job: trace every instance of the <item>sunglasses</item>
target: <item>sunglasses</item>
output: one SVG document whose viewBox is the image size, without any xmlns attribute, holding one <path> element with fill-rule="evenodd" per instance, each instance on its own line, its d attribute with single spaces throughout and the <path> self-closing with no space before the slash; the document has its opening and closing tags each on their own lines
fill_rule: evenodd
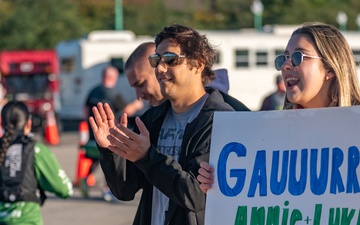
<svg viewBox="0 0 360 225">
<path fill-rule="evenodd" d="M 275 59 L 275 66 L 276 70 L 281 71 L 284 63 L 289 57 L 291 60 L 291 62 L 293 67 L 297 67 L 300 66 L 304 59 L 305 58 L 322 59 L 321 57 L 315 56 L 306 55 L 300 51 L 296 51 L 289 55 L 284 55 L 286 54 L 278 55 Z"/>
<path fill-rule="evenodd" d="M 174 53 L 166 53 L 162 56 L 158 54 L 153 54 L 148 57 L 151 67 L 156 68 L 159 64 L 161 60 L 162 57 L 163 59 L 163 63 L 168 67 L 173 67 L 178 65 L 182 63 L 180 59 L 187 57 L 184 55 L 178 55 Z"/>
</svg>

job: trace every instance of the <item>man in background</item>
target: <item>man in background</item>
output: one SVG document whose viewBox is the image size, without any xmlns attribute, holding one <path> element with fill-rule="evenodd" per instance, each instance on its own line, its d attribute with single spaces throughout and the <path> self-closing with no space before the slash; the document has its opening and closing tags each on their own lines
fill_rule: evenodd
<svg viewBox="0 0 360 225">
<path fill-rule="evenodd" d="M 146 42 L 139 45 L 132 53 L 129 57 L 125 64 L 125 73 L 127 77 L 130 86 L 136 89 L 136 93 L 137 99 L 142 100 L 148 101 L 151 106 L 158 106 L 165 100 L 160 90 L 160 86 L 155 74 L 155 70 L 150 64 L 148 60 L 149 55 L 154 54 L 156 47 L 154 42 Z"/>
<path fill-rule="evenodd" d="M 120 92 L 115 87 L 117 83 L 118 79 L 119 73 L 118 69 L 112 66 L 106 66 L 102 73 L 102 77 L 101 84 L 95 87 L 89 92 L 85 105 L 84 109 L 86 117 L 93 116 L 92 109 L 99 102 L 108 103 L 115 114 L 116 118 L 119 118 L 120 114 L 124 112 L 130 116 L 143 107 L 142 101 L 136 100 L 128 104 L 124 99 Z M 89 197 L 88 190 L 87 180 L 90 174 L 92 174 L 99 165 L 99 152 L 97 148 L 94 135 L 92 129 L 89 129 L 89 141 L 84 145 L 86 152 L 86 157 L 92 160 L 92 164 L 86 177 L 80 181 L 80 187 L 83 197 Z M 107 202 L 113 200 L 112 194 L 106 184 L 102 189 L 103 197 Z"/>
<path fill-rule="evenodd" d="M 284 82 L 281 75 L 277 75 L 275 81 L 277 88 L 277 90 L 266 97 L 265 98 L 260 109 L 261 111 L 266 110 L 280 110 L 283 108 L 285 96 L 286 93 L 284 92 L 286 91 Z"/>
</svg>

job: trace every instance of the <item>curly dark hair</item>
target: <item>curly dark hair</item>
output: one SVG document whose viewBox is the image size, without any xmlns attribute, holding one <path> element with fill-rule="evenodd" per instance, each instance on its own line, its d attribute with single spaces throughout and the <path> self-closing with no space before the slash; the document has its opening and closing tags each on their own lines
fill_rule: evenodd
<svg viewBox="0 0 360 225">
<path fill-rule="evenodd" d="M 210 81 L 214 80 L 216 76 L 214 71 L 212 70 L 212 66 L 215 61 L 216 57 L 215 51 L 208 41 L 207 37 L 204 35 L 202 35 L 194 29 L 189 27 L 177 24 L 175 24 L 170 26 L 164 27 L 162 31 L 156 35 L 155 41 L 156 47 L 165 39 L 170 39 L 179 45 L 181 50 L 181 54 L 185 54 L 191 69 L 195 67 L 196 69 L 199 65 L 199 63 L 204 63 L 204 69 L 202 73 L 202 81 L 204 86 L 210 82 Z"/>
<path fill-rule="evenodd" d="M 5 132 L 3 136 L 0 140 L 0 165 L 2 165 L 6 155 L 8 148 L 18 135 L 22 134 L 25 126 L 30 116 L 29 111 L 27 107 L 24 103 L 16 101 L 10 101 L 2 108 L 1 115 L 2 125 Z"/>
</svg>

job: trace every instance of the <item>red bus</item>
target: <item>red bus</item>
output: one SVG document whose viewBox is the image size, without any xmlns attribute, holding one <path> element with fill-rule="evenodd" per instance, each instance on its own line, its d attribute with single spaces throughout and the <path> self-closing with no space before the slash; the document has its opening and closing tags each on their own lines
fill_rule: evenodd
<svg viewBox="0 0 360 225">
<path fill-rule="evenodd" d="M 28 107 L 32 116 L 34 132 L 45 129 L 46 119 L 49 112 L 57 118 L 58 112 L 60 111 L 59 74 L 59 67 L 57 53 L 53 50 L 27 50 L 25 51 L 6 51 L 0 52 L 0 70 L 2 78 L 2 82 L 7 92 L 6 97 L 10 100 L 14 99 L 25 103 Z M 55 120 L 59 123 L 58 119 Z"/>
</svg>

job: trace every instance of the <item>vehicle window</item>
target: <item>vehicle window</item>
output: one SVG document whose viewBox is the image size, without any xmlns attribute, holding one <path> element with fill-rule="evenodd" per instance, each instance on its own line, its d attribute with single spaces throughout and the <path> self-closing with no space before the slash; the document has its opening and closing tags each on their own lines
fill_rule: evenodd
<svg viewBox="0 0 360 225">
<path fill-rule="evenodd" d="M 257 50 L 256 53 L 256 66 L 267 66 L 268 64 L 268 54 L 266 50 Z"/>
<path fill-rule="evenodd" d="M 62 58 L 60 61 L 60 69 L 62 73 L 70 73 L 74 71 L 75 69 L 75 62 L 74 58 Z"/>
<path fill-rule="evenodd" d="M 215 52 L 216 56 L 214 64 L 219 64 L 220 63 L 222 59 L 221 58 L 221 53 L 217 51 Z"/>
<path fill-rule="evenodd" d="M 23 100 L 23 101 L 31 99 L 44 99 L 50 98 L 49 93 L 49 87 L 50 87 L 49 83 L 48 74 L 38 74 L 26 75 L 20 74 L 22 75 L 14 75 L 4 76 L 6 89 L 7 89 L 7 93 L 11 99 Z M 21 96 L 21 99 L 18 97 Z"/>
<path fill-rule="evenodd" d="M 239 49 L 235 50 L 235 67 L 249 67 L 249 51 L 245 49 Z"/>
</svg>

